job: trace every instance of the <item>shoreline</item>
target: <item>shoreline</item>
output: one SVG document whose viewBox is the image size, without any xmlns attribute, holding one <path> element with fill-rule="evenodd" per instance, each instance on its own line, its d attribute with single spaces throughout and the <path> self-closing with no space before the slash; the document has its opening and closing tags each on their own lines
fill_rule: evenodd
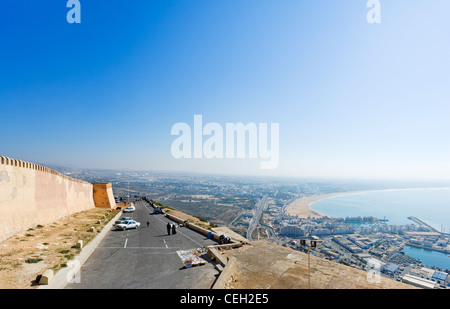
<svg viewBox="0 0 450 309">
<path fill-rule="evenodd" d="M 295 200 L 288 204 L 285 208 L 285 213 L 289 216 L 296 216 L 296 215 L 300 218 L 306 218 L 309 216 L 313 218 L 321 218 L 325 216 L 311 209 L 310 205 L 314 202 L 320 200 L 337 196 L 342 195 L 354 193 L 361 193 L 366 191 L 353 191 L 351 192 L 341 192 L 337 193 L 321 194 L 309 196 L 302 197 Z"/>
<path fill-rule="evenodd" d="M 310 196 L 301 197 L 291 202 L 287 205 L 285 207 L 284 213 L 290 216 L 296 216 L 296 215 L 300 218 L 307 218 L 309 215 L 313 218 L 321 218 L 325 216 L 314 210 L 309 206 L 313 203 L 320 200 L 343 195 L 352 194 L 357 194 L 371 192 L 395 191 L 404 190 L 418 190 L 441 189 L 450 189 L 450 187 L 432 187 L 430 188 L 409 188 L 389 189 L 367 190 L 356 191 L 340 192 L 325 194 L 318 194 Z"/>
</svg>

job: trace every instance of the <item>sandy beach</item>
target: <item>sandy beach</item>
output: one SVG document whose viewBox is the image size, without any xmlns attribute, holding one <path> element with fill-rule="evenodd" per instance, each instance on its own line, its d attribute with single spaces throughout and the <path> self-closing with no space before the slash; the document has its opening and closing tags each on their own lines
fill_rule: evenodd
<svg viewBox="0 0 450 309">
<path fill-rule="evenodd" d="M 382 191 L 390 191 L 409 190 L 428 189 L 426 190 L 435 189 L 450 189 L 450 188 L 446 187 L 441 188 L 405 188 L 393 189 L 371 190 L 352 191 L 346 192 L 342 192 L 326 194 L 321 194 L 304 197 L 298 199 L 285 206 L 285 214 L 292 216 L 298 215 L 299 218 L 306 218 L 310 216 L 314 218 L 319 218 L 324 216 L 310 208 L 311 203 L 323 199 L 343 195 L 360 193 Z"/>
<path fill-rule="evenodd" d="M 355 193 L 357 192 L 340 192 L 338 193 L 322 194 L 309 196 L 300 198 L 294 201 L 285 207 L 285 211 L 287 215 L 292 216 L 298 215 L 299 218 L 306 218 L 310 216 L 314 218 L 319 218 L 324 216 L 313 210 L 309 207 L 311 203 L 323 199 L 340 195 Z"/>
</svg>

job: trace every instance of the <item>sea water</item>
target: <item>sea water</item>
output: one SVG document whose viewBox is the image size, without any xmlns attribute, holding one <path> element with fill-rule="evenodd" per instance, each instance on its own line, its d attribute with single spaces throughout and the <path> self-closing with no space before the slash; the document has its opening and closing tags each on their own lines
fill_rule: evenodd
<svg viewBox="0 0 450 309">
<path fill-rule="evenodd" d="M 357 193 L 345 194 L 316 201 L 310 205 L 311 209 L 323 215 L 334 217 L 339 217 L 372 216 L 381 219 L 385 218 L 389 220 L 386 224 L 395 225 L 401 225 L 415 223 L 407 218 L 410 217 L 415 217 L 425 222 L 439 231 L 450 233 L 450 188 L 440 188 L 436 189 L 405 189 L 393 190 L 373 191 Z"/>
<path fill-rule="evenodd" d="M 414 258 L 418 260 L 420 259 L 421 263 L 429 267 L 437 266 L 444 270 L 446 269 L 450 269 L 450 257 L 445 253 L 440 252 L 427 249 L 410 246 L 406 245 L 404 249 L 405 254 Z"/>
<path fill-rule="evenodd" d="M 440 188 L 438 189 L 407 189 L 375 191 L 347 194 L 319 200 L 311 204 L 310 208 L 323 215 L 334 217 L 341 217 L 372 216 L 381 219 L 385 218 L 389 220 L 386 224 L 393 225 L 401 225 L 415 223 L 407 218 L 413 216 L 423 221 L 439 231 L 447 233 L 450 233 L 450 188 Z M 435 251 L 407 246 L 405 246 L 405 253 L 413 258 L 420 259 L 424 265 L 430 266 L 436 266 L 446 269 L 450 268 L 450 258 L 447 254 Z"/>
</svg>

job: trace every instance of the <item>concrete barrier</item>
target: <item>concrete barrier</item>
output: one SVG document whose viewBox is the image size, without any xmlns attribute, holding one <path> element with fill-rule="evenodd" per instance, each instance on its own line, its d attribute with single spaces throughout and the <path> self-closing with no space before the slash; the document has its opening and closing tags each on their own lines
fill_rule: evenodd
<svg viewBox="0 0 450 309">
<path fill-rule="evenodd" d="M 83 247 L 83 240 L 78 240 L 75 246 L 75 248 L 77 248 L 82 249 Z"/>
<path fill-rule="evenodd" d="M 223 266 L 226 266 L 227 262 L 227 259 L 219 252 L 215 246 L 208 246 L 207 249 L 208 254 L 210 257 L 215 259 L 215 261 Z"/>
<path fill-rule="evenodd" d="M 221 236 L 217 233 L 199 226 L 187 221 L 172 215 L 164 212 L 166 217 L 172 220 L 181 224 L 185 224 L 185 226 L 206 236 L 207 238 L 211 233 L 213 239 L 218 241 L 220 237 Z M 236 247 L 236 245 L 242 246 L 241 245 L 243 244 L 241 242 L 234 239 L 230 237 L 230 238 L 232 242 L 228 245 L 232 247 Z"/>
<path fill-rule="evenodd" d="M 38 283 L 40 285 L 48 285 L 53 281 L 54 275 L 54 271 L 51 269 L 47 269 L 42 275 Z"/>
<path fill-rule="evenodd" d="M 236 280 L 236 267 L 237 261 L 235 257 L 230 257 L 227 262 L 226 265 L 218 278 L 214 284 L 212 288 L 213 289 L 226 289 L 227 287 L 231 282 Z"/>
<path fill-rule="evenodd" d="M 217 233 L 213 232 L 210 230 L 203 228 L 192 223 L 183 219 L 177 217 L 171 214 L 164 212 L 164 209 L 163 212 L 167 218 L 171 219 L 173 221 L 177 222 L 181 224 L 185 224 L 185 226 L 204 235 L 208 237 L 209 233 L 212 233 L 213 237 L 213 239 L 217 240 L 219 239 L 219 235 Z"/>
</svg>

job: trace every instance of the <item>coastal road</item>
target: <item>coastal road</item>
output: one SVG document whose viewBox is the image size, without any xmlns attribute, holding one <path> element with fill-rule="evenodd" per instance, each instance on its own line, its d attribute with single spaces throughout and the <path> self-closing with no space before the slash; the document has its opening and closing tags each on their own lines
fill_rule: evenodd
<svg viewBox="0 0 450 309">
<path fill-rule="evenodd" d="M 136 201 L 135 205 L 136 209 L 134 213 L 125 213 L 121 217 L 131 217 L 142 224 L 137 230 L 118 231 L 113 228 L 102 241 L 81 268 L 80 276 L 80 283 L 70 283 L 64 288 L 69 289 L 88 289 L 92 288 L 103 289 L 111 288 L 120 289 L 191 289 L 195 288 L 210 289 L 219 273 L 212 263 L 183 269 L 183 263 L 177 254 L 177 250 L 187 250 L 217 244 L 216 242 L 190 229 L 183 227 L 178 227 L 176 235 L 167 235 L 166 224 L 172 221 L 160 214 L 153 214 L 153 209 L 146 201 Z"/>
</svg>

